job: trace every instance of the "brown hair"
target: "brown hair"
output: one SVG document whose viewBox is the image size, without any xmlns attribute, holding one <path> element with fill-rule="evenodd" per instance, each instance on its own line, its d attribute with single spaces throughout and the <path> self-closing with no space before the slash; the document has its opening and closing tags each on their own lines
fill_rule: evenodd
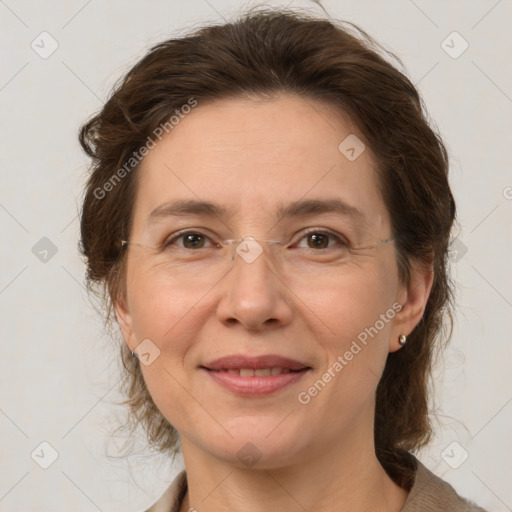
<svg viewBox="0 0 512 512">
<path fill-rule="evenodd" d="M 422 100 L 410 80 L 387 60 L 387 56 L 396 57 L 383 49 L 363 31 L 353 24 L 326 20 L 295 12 L 259 9 L 249 11 L 234 22 L 202 28 L 185 37 L 165 41 L 153 47 L 116 86 L 102 110 L 81 127 L 79 138 L 82 146 L 93 162 L 86 188 L 81 219 L 81 251 L 87 261 L 87 279 L 89 290 L 99 292 L 105 306 L 107 326 L 112 318 L 112 304 L 125 295 L 124 262 L 120 241 L 129 238 L 136 187 L 137 169 L 126 173 L 105 193 L 98 193 L 113 176 L 170 116 L 193 98 L 198 102 L 248 95 L 269 96 L 283 92 L 325 101 L 349 115 L 376 157 L 382 195 L 390 213 L 401 283 L 408 284 L 412 264 L 430 264 L 434 274 L 433 286 L 422 319 L 409 336 L 405 347 L 389 355 L 377 390 L 375 420 L 375 453 L 390 476 L 403 487 L 409 487 L 414 468 L 408 453 L 426 445 L 431 437 L 428 388 L 435 346 L 450 338 L 452 330 L 452 286 L 446 269 L 451 228 L 455 218 L 455 205 L 448 181 L 448 159 L 446 149 L 437 133 L 430 125 Z M 147 390 L 138 361 L 132 357 L 125 343 L 120 343 L 124 369 L 123 387 L 131 413 L 131 429 L 142 423 L 152 446 L 163 452 L 176 454 L 179 439 L 177 432 L 160 413 Z"/>
</svg>

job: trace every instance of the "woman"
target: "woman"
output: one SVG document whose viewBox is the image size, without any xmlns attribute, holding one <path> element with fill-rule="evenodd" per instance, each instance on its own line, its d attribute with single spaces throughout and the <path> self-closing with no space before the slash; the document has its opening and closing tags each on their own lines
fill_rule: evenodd
<svg viewBox="0 0 512 512">
<path fill-rule="evenodd" d="M 458 496 L 451 486 L 426 469 L 412 453 L 427 444 L 431 434 L 428 412 L 427 384 L 434 350 L 445 341 L 443 327 L 451 324 L 452 291 L 447 272 L 447 255 L 456 206 L 448 183 L 448 158 L 441 139 L 429 125 L 417 91 L 407 78 L 382 57 L 380 48 L 360 29 L 285 11 L 251 11 L 233 23 L 203 28 L 194 34 L 158 44 L 127 74 L 99 114 L 82 127 L 79 141 L 93 160 L 81 216 L 81 249 L 86 258 L 89 284 L 102 286 L 108 317 L 115 315 L 124 340 L 125 389 L 134 427 L 141 422 L 152 445 L 173 456 L 181 449 L 186 467 L 150 511 L 290 510 L 389 511 L 484 510 Z"/>
</svg>

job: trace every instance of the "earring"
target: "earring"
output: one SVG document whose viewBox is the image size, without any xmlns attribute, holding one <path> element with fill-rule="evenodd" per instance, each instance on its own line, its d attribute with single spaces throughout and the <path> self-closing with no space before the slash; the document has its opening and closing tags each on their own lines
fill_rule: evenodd
<svg viewBox="0 0 512 512">
<path fill-rule="evenodd" d="M 136 357 L 136 355 L 132 349 L 131 352 L 132 357 Z"/>
<path fill-rule="evenodd" d="M 407 336 L 405 334 L 401 334 L 399 337 L 399 343 L 402 347 L 403 346 L 405 345 L 407 340 Z"/>
</svg>

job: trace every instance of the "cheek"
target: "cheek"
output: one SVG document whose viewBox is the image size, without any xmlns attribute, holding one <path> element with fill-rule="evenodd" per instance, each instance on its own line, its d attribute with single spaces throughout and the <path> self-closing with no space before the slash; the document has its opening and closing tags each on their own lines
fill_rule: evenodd
<svg viewBox="0 0 512 512">
<path fill-rule="evenodd" d="M 309 296 L 307 303 L 322 322 L 318 329 L 325 333 L 316 337 L 326 355 L 325 366 L 335 373 L 337 384 L 335 394 L 342 393 L 344 402 L 352 393 L 362 396 L 369 393 L 377 384 L 384 367 L 389 349 L 389 334 L 395 312 L 392 306 L 394 302 L 393 284 L 395 278 L 392 271 L 392 266 L 381 264 L 374 263 L 344 276 L 328 288 L 320 290 Z M 331 367 L 337 360 L 338 364 L 336 368 Z"/>
<path fill-rule="evenodd" d="M 184 338 L 183 329 L 190 324 L 189 318 L 204 294 L 204 287 L 196 286 L 178 286 L 174 281 L 157 270 L 134 265 L 129 271 L 128 293 L 130 308 L 132 315 L 132 324 L 133 330 L 138 340 L 148 338 L 154 340 L 159 346 L 164 347 L 166 339 L 180 340 Z M 177 332 L 181 332 L 180 337 L 172 334 Z"/>
<path fill-rule="evenodd" d="M 388 268 L 374 260 L 373 264 L 354 269 L 330 280 L 329 284 L 321 288 L 310 286 L 309 290 L 304 286 L 301 290 L 297 290 L 297 296 L 305 298 L 305 302 L 311 309 L 324 323 L 327 332 L 339 339 L 345 339 L 355 336 L 366 328 L 373 325 L 392 306 L 394 297 L 393 272 Z"/>
<path fill-rule="evenodd" d="M 201 417 L 201 410 L 197 408 L 195 402 L 191 400 L 191 396 L 200 396 L 198 390 L 190 388 L 189 384 L 185 384 L 185 379 L 183 374 L 177 370 L 175 365 L 170 362 L 166 356 L 158 358 L 152 365 L 146 367 L 142 365 L 141 369 L 146 386 L 153 401 L 160 412 L 169 423 L 179 431 L 186 431 L 188 422 L 196 420 L 204 422 L 204 417 Z"/>
<path fill-rule="evenodd" d="M 306 400 L 310 396 L 316 414 L 326 422 L 352 422 L 371 403 L 387 359 L 389 334 L 394 313 L 392 296 L 388 287 L 386 273 L 376 267 L 345 278 L 327 291 L 317 294 L 316 312 L 322 320 L 322 331 L 327 334 L 316 336 L 318 347 L 325 355 L 322 367 L 314 378 L 304 386 L 302 398 Z"/>
<path fill-rule="evenodd" d="M 179 430 L 185 427 L 184 423 L 191 416 L 200 415 L 191 402 L 190 395 L 200 396 L 200 391 L 193 388 L 188 380 L 190 368 L 184 366 L 184 361 L 198 335 L 197 309 L 201 294 L 192 290 L 176 286 L 155 277 L 151 272 L 133 273 L 128 289 L 132 318 L 133 331 L 138 343 L 146 339 L 150 340 L 159 348 L 160 355 L 148 366 L 141 364 L 141 370 L 148 390 L 157 407 L 168 421 Z"/>
</svg>

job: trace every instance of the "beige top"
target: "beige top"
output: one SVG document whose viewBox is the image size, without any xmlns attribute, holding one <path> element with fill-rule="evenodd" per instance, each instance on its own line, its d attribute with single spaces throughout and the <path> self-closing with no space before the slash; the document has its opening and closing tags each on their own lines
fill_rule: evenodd
<svg viewBox="0 0 512 512">
<path fill-rule="evenodd" d="M 452 486 L 437 476 L 424 466 L 417 458 L 417 468 L 414 482 L 411 488 L 407 499 L 400 511 L 401 512 L 486 512 L 484 509 L 458 495 Z M 158 501 L 145 512 L 179 512 L 184 497 L 187 491 L 186 471 L 182 470 Z"/>
</svg>

